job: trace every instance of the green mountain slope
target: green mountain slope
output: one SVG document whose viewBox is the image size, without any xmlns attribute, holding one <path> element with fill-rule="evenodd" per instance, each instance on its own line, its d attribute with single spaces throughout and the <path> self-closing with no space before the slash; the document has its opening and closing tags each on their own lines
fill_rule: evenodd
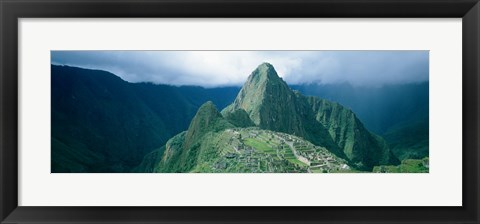
<svg viewBox="0 0 480 224">
<path fill-rule="evenodd" d="M 66 67 L 52 66 L 52 172 L 123 172 L 128 170 L 142 159 L 143 155 L 155 148 L 157 148 L 171 136 L 166 130 L 166 125 L 137 95 L 134 89 L 130 88 L 128 83 L 107 72 Z M 69 160 L 78 160 L 78 166 L 73 166 Z M 81 159 L 75 153 L 81 152 L 86 156 Z"/>
<path fill-rule="evenodd" d="M 65 66 L 51 65 L 51 111 L 52 125 L 51 138 L 52 146 L 51 150 L 52 172 L 128 172 L 140 163 L 146 154 L 155 149 L 161 149 L 168 139 L 188 128 L 189 123 L 202 103 L 208 100 L 214 100 L 217 105 L 225 106 L 233 100 L 239 88 L 228 88 L 206 89 L 198 87 L 179 87 L 141 83 L 129 83 L 108 72 Z"/>
<path fill-rule="evenodd" d="M 193 118 L 187 131 L 177 135 L 169 141 L 167 142 L 164 154 L 159 166 L 155 169 L 159 172 L 187 172 L 192 170 L 197 164 L 198 156 L 202 146 L 205 146 L 205 139 L 209 139 L 207 135 L 219 132 L 228 128 L 233 128 L 234 126 L 224 119 L 213 103 L 209 101 L 200 107 L 194 118 Z"/>
<path fill-rule="evenodd" d="M 386 85 L 380 87 L 370 86 L 352 86 L 346 83 L 338 84 L 308 84 L 291 86 L 306 95 L 318 96 L 322 98 L 337 102 L 351 109 L 362 122 L 368 130 L 372 131 L 382 136 L 387 142 L 393 154 L 401 160 L 408 159 L 420 159 L 428 156 L 429 146 L 429 82 L 417 83 Z"/>
<path fill-rule="evenodd" d="M 199 109 L 197 113 L 191 122 L 185 137 L 184 148 L 189 148 L 201 140 L 204 135 L 209 132 L 217 132 L 223 130 L 227 128 L 233 128 L 234 126 L 224 119 L 213 103 L 209 101 L 202 105 Z"/>
<path fill-rule="evenodd" d="M 233 111 L 228 113 L 225 113 L 225 118 L 231 123 L 237 127 L 248 127 L 255 126 L 255 125 L 251 119 L 246 111 L 242 109 L 237 109 Z"/>
<path fill-rule="evenodd" d="M 342 148 L 348 159 L 359 167 L 372 167 L 379 164 L 398 164 L 399 162 L 395 156 L 391 153 L 387 144 L 381 137 L 369 132 L 352 111 L 344 107 L 339 104 L 315 97 L 308 97 L 309 102 L 316 114 L 316 119 L 328 129 L 330 135 L 338 146 Z"/>
<path fill-rule="evenodd" d="M 428 118 L 420 120 L 418 120 L 415 122 L 409 122 L 405 124 L 402 124 L 392 128 L 384 134 L 385 139 L 387 140 L 392 151 L 400 160 L 409 159 L 421 159 L 429 156 L 429 125 Z"/>
</svg>

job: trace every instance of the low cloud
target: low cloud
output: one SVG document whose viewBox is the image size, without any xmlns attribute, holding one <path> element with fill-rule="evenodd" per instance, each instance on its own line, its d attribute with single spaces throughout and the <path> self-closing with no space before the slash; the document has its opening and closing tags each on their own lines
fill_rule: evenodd
<svg viewBox="0 0 480 224">
<path fill-rule="evenodd" d="M 207 87 L 242 85 L 250 73 L 262 62 L 269 62 L 274 66 L 280 76 L 289 84 L 318 83 L 326 84 L 347 82 L 356 86 L 381 86 L 387 84 L 396 84 L 428 81 L 429 75 L 429 60 L 428 51 L 51 51 L 52 64 L 58 64 L 105 70 L 113 73 L 130 82 L 149 82 L 174 85 L 195 85 Z"/>
</svg>

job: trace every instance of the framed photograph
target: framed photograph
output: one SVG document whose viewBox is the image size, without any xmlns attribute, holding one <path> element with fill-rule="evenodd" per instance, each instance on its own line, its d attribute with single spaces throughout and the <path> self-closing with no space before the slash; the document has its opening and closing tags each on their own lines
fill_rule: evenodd
<svg viewBox="0 0 480 224">
<path fill-rule="evenodd" d="M 479 223 L 479 155 L 478 151 L 479 43 L 480 6 L 477 0 L 453 1 L 341 1 L 297 1 L 283 0 L 261 1 L 137 1 L 40 0 L 36 1 L 1 1 L 1 122 L 0 223 L 368 223 Z"/>
</svg>

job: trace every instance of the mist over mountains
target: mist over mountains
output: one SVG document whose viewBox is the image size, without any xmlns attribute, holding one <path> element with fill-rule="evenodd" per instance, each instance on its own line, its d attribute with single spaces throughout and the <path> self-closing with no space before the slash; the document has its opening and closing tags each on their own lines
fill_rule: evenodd
<svg viewBox="0 0 480 224">
<path fill-rule="evenodd" d="M 51 51 L 51 64 L 65 65 L 110 71 L 128 82 L 148 82 L 178 86 L 185 85 L 197 85 L 205 87 L 234 86 L 239 86 L 243 84 L 252 70 L 263 62 L 268 62 L 274 65 L 277 72 L 289 85 L 307 83 L 321 83 L 325 84 L 348 83 L 354 86 L 378 86 L 417 83 L 429 80 L 429 51 L 415 50 L 371 50 L 353 50 L 289 51 L 274 50 L 242 51 L 168 51 L 92 50 L 87 51 Z"/>
<path fill-rule="evenodd" d="M 326 155 L 339 163 L 327 169 L 342 169 L 343 165 L 363 167 L 370 169 L 377 164 L 397 164 L 394 158 L 422 158 L 428 155 L 428 83 L 401 85 L 373 90 L 349 91 L 347 86 L 326 85 L 322 86 L 300 85 L 290 87 L 300 92 L 291 91 L 289 86 L 267 67 L 258 77 L 251 76 L 242 89 L 238 87 L 206 88 L 187 86 L 179 87 L 141 83 L 129 83 L 108 72 L 64 66 L 52 65 L 52 172 L 108 172 L 153 171 L 165 156 L 166 149 L 171 153 L 180 146 L 190 156 L 179 156 L 181 162 L 171 167 L 188 164 L 181 172 L 188 172 L 187 167 L 200 171 L 210 166 L 222 170 L 223 165 L 232 167 L 231 160 L 206 162 L 203 167 L 196 167 L 191 158 L 198 159 L 205 151 L 198 136 L 207 136 L 206 139 L 222 141 L 228 138 L 233 139 L 237 132 L 252 136 L 241 144 L 263 144 L 262 136 L 269 136 L 273 142 L 287 142 L 283 145 L 278 143 L 278 152 L 285 152 L 286 161 L 292 161 L 284 166 L 277 166 L 280 162 L 267 153 L 254 156 L 270 162 L 263 164 L 281 171 L 304 172 L 307 168 L 301 165 L 294 165 L 298 158 L 289 154 L 287 140 L 300 136 L 305 139 L 292 140 L 292 144 L 299 144 L 310 147 L 313 151 L 305 151 L 305 158 Z M 214 120 L 214 127 L 201 122 L 191 126 L 199 119 Z M 367 150 L 385 150 L 391 147 L 392 156 L 388 153 L 371 153 Z M 170 172 L 176 170 L 163 168 L 156 171 Z M 313 97 L 308 95 L 342 103 L 338 104 Z M 418 96 L 413 100 L 405 100 L 406 96 Z M 360 129 L 363 135 L 351 135 Z M 217 132 L 202 132 L 211 128 Z M 221 131 L 221 135 L 209 136 Z M 375 158 L 367 155 L 375 155 L 383 158 Z M 413 136 L 410 130 L 417 130 Z M 227 129 L 238 130 L 230 133 Z M 330 133 L 338 133 L 332 138 Z M 317 121 L 320 125 L 311 126 Z M 249 172 L 251 168 L 242 167 Z M 427 94 L 421 95 L 426 88 Z M 195 119 L 198 114 L 202 118 Z M 383 135 L 385 141 L 378 135 Z"/>
</svg>

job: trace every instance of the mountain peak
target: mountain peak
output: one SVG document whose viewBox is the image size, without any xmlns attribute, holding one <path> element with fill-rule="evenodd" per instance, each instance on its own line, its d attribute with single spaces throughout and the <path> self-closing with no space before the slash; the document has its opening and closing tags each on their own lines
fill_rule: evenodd
<svg viewBox="0 0 480 224">
<path fill-rule="evenodd" d="M 233 126 L 225 120 L 217 109 L 213 102 L 209 101 L 201 106 L 192 120 L 186 134 L 185 143 L 185 147 L 189 147 L 198 140 L 206 133 L 210 131 L 219 131 Z"/>
<path fill-rule="evenodd" d="M 210 125 L 212 121 L 222 117 L 222 116 L 215 106 L 212 101 L 207 101 L 207 102 L 202 105 L 201 105 L 196 114 L 192 120 L 191 124 L 189 129 L 196 125 L 201 125 L 203 129 L 204 128 Z"/>
<path fill-rule="evenodd" d="M 206 112 L 210 114 L 214 114 L 218 113 L 218 111 L 216 107 L 212 101 L 208 101 L 206 102 L 200 106 L 199 110 L 198 110 L 197 114 L 202 112 Z"/>
<path fill-rule="evenodd" d="M 247 82 L 256 82 L 272 80 L 281 80 L 272 64 L 268 63 L 269 62 L 265 62 L 261 64 L 251 73 L 251 74 L 248 79 Z"/>
<path fill-rule="evenodd" d="M 258 66 L 257 69 L 263 67 L 263 68 L 274 69 L 273 65 L 267 62 L 264 62 Z"/>
<path fill-rule="evenodd" d="M 250 75 L 237 96 L 233 104 L 224 109 L 223 114 L 233 113 L 236 109 L 243 109 L 249 116 L 252 122 L 263 128 L 263 122 L 270 122 L 260 117 L 261 113 L 260 112 L 261 108 L 268 107 L 278 104 L 277 100 L 285 100 L 292 101 L 293 95 L 286 82 L 283 81 L 278 75 L 274 68 L 270 63 L 264 62 L 257 67 Z"/>
</svg>

